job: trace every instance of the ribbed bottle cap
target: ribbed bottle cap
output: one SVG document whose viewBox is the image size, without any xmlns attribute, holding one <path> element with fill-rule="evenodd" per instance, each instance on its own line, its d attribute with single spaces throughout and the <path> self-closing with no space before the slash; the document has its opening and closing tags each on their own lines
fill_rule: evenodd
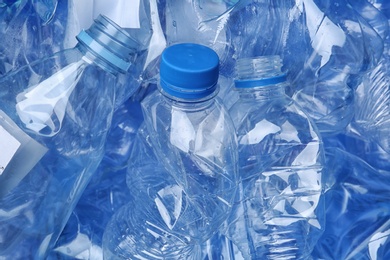
<svg viewBox="0 0 390 260">
<path fill-rule="evenodd" d="M 125 30 L 103 15 L 99 15 L 89 29 L 81 31 L 76 37 L 79 42 L 95 55 L 102 59 L 121 72 L 126 72 L 129 68 L 135 56 L 134 54 L 139 50 L 145 48 L 142 44 L 128 34 Z"/>
<path fill-rule="evenodd" d="M 236 65 L 236 73 L 235 88 L 250 88 L 259 87 L 278 84 L 286 81 L 286 76 L 281 70 L 282 64 L 282 60 L 280 56 L 275 55 L 273 56 L 263 56 L 252 58 L 245 58 L 237 60 Z"/>
<path fill-rule="evenodd" d="M 216 91 L 219 74 L 219 56 L 211 49 L 202 45 L 190 43 L 181 43 L 169 47 L 164 50 L 161 57 L 160 70 L 160 83 L 162 90 L 171 96 L 184 99 L 201 99 L 210 95 Z"/>
</svg>

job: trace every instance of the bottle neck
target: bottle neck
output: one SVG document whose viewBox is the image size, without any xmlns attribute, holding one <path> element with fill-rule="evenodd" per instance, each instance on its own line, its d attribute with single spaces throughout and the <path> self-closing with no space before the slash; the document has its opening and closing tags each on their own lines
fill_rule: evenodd
<svg viewBox="0 0 390 260">
<path fill-rule="evenodd" d="M 81 31 L 76 37 L 78 41 L 77 47 L 79 50 L 86 58 L 106 71 L 114 74 L 127 72 L 130 66 L 134 61 L 138 51 L 144 48 L 144 46 L 128 34 L 125 30 L 121 28 L 105 16 L 100 15 L 94 22 L 89 29 Z"/>
<path fill-rule="evenodd" d="M 178 98 L 174 96 L 170 95 L 163 90 L 162 90 L 160 86 L 159 85 L 159 89 L 161 94 L 166 101 L 168 103 L 173 107 L 184 111 L 193 112 L 206 109 L 213 105 L 215 101 L 215 96 L 217 95 L 218 91 L 219 90 L 216 91 L 204 98 L 198 99 L 186 99 Z"/>
<path fill-rule="evenodd" d="M 281 97 L 285 95 L 285 89 L 287 84 L 286 79 L 286 75 L 281 71 L 282 63 L 281 57 L 276 55 L 274 56 L 263 56 L 252 58 L 245 58 L 237 60 L 236 67 L 236 73 L 235 86 L 239 93 L 240 98 L 245 99 L 272 99 Z"/>
<path fill-rule="evenodd" d="M 100 56 L 95 53 L 94 51 L 79 43 L 78 43 L 75 48 L 82 54 L 82 60 L 84 60 L 87 64 L 91 64 L 95 65 L 99 67 L 106 72 L 111 74 L 116 75 L 123 72 L 109 62 L 108 62 Z"/>
<path fill-rule="evenodd" d="M 247 88 L 236 88 L 236 91 L 238 91 L 239 97 L 240 99 L 244 99 L 246 100 L 250 99 L 261 100 L 267 100 L 279 98 L 286 96 L 285 91 L 287 84 L 286 82 L 282 82 L 282 83 L 264 86 L 259 87 Z"/>
</svg>

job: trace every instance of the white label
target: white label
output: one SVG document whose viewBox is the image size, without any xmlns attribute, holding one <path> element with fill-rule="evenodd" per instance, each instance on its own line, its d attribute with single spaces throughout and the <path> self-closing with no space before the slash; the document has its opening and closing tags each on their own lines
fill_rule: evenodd
<svg viewBox="0 0 390 260">
<path fill-rule="evenodd" d="M 32 138 L 16 125 L 14 121 L 0 109 L 0 168 L 1 166 L 0 175 L 0 200 L 9 193 L 12 189 L 16 187 L 41 159 L 48 150 L 47 148 Z"/>
<path fill-rule="evenodd" d="M 20 146 L 20 142 L 3 128 L 4 127 L 0 126 L 0 176 L 2 175 L 5 170 L 5 169 L 17 151 Z"/>
</svg>

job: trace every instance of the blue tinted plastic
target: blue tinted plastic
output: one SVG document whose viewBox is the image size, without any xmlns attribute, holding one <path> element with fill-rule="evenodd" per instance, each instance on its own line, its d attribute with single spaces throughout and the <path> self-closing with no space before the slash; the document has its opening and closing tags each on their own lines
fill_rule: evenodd
<svg viewBox="0 0 390 260">
<path fill-rule="evenodd" d="M 68 22 L 68 0 L 58 1 L 40 1 L 20 0 L 18 1 L 3 1 L 0 5 L 0 20 L 1 24 L 0 35 L 0 75 L 12 70 L 14 70 L 40 58 L 47 57 L 61 50 L 65 47 L 72 47 L 67 45 L 68 39 L 66 39 L 66 30 Z"/>
<path fill-rule="evenodd" d="M 167 171 L 184 191 L 189 200 L 200 215 L 199 223 L 195 223 L 196 231 L 191 229 L 190 237 L 199 243 L 204 241 L 211 237 L 227 218 L 231 208 L 237 186 L 237 153 L 234 127 L 225 107 L 221 103 L 218 97 L 204 97 L 200 99 L 167 97 L 156 91 L 142 101 L 142 108 L 151 143 L 159 162 L 164 166 Z M 191 63 L 186 63 L 187 67 L 183 67 L 182 70 L 190 71 L 194 69 Z M 197 79 L 192 78 L 196 85 Z M 164 93 L 164 88 L 160 91 Z M 198 80 L 202 83 L 203 79 Z M 193 218 L 198 221 L 197 217 Z"/>
<path fill-rule="evenodd" d="M 302 26 L 307 29 L 305 42 L 306 50 L 305 66 L 299 70 L 295 70 L 292 83 L 295 87 L 294 100 L 306 110 L 309 115 L 316 123 L 320 131 L 324 134 L 332 134 L 343 131 L 353 117 L 354 90 L 361 81 L 354 76 L 360 75 L 373 68 L 378 62 L 383 50 L 383 40 L 380 36 L 385 34 L 388 29 L 383 15 L 366 1 L 357 1 L 353 3 L 344 0 L 332 1 L 306 1 L 305 6 L 304 18 Z M 351 23 L 360 26 L 350 27 Z"/>
<path fill-rule="evenodd" d="M 228 260 L 233 252 L 229 241 L 220 233 L 213 235 L 204 242 L 198 239 L 211 223 L 207 223 L 207 219 L 203 217 L 203 209 L 198 207 L 182 188 L 158 161 L 149 142 L 150 137 L 147 132 L 145 126 L 141 126 L 134 143 L 127 173 L 127 183 L 131 196 L 128 203 L 118 210 L 106 227 L 103 239 L 103 251 L 105 259 L 162 259 L 220 259 L 225 256 Z"/>
<path fill-rule="evenodd" d="M 220 59 L 222 75 L 231 75 L 234 62 L 231 57 L 234 54 L 230 39 L 229 30 L 226 25 L 233 2 L 239 1 L 214 1 L 192 0 L 181 1 L 179 0 L 166 0 L 160 2 L 159 10 L 162 10 L 162 23 L 164 27 L 168 46 L 179 43 L 188 42 L 201 44 L 212 48 L 218 55 Z"/>
<path fill-rule="evenodd" d="M 145 46 L 150 47 L 138 52 L 127 75 L 122 75 L 106 83 L 115 82 L 115 107 L 120 107 L 112 122 L 113 126 L 104 150 L 103 161 L 71 217 L 52 254 L 53 259 L 102 258 L 101 233 L 108 220 L 106 214 L 113 214 L 131 193 L 124 182 L 126 163 L 135 129 L 129 126 L 137 120 L 128 123 L 123 117 L 127 110 L 119 106 L 137 89 L 143 79 L 157 83 L 158 59 L 150 61 L 158 56 L 166 42 L 170 45 L 185 42 L 198 43 L 212 48 L 220 58 L 220 90 L 218 95 L 229 109 L 237 99 L 238 91 L 232 90 L 233 69 L 237 59 L 262 55 L 281 55 L 284 66 L 282 70 L 292 84 L 285 86 L 287 92 L 318 127 L 327 150 L 327 174 L 323 176 L 328 223 L 317 230 L 302 249 L 309 251 L 320 231 L 324 232 L 311 257 L 315 259 L 389 259 L 388 202 L 390 196 L 382 189 L 386 189 L 390 155 L 389 135 L 388 90 L 388 20 L 390 16 L 390 2 L 385 0 L 281 0 L 271 1 L 231 0 L 140 0 L 139 16 L 141 28 L 127 28 L 127 32 Z M 0 75 L 28 64 L 37 76 L 44 74 L 45 66 L 39 66 L 31 61 L 51 56 L 55 52 L 74 45 L 78 23 L 74 11 L 86 12 L 85 20 L 96 18 L 99 4 L 115 11 L 119 17 L 134 20 L 128 10 L 112 3 L 127 3 L 131 1 L 93 1 L 88 8 L 75 10 L 73 5 L 92 1 L 21 0 L 17 1 L 3 1 L 0 5 Z M 37 218 L 31 218 L 30 210 L 21 206 L 15 209 L 5 208 L 0 213 L 0 240 L 17 244 L 17 249 L 7 258 L 29 258 L 28 253 L 37 249 L 29 243 L 34 239 L 22 233 L 28 233 Z M 191 245 L 191 255 L 181 254 L 181 258 L 212 259 L 243 259 L 240 250 L 227 238 L 229 230 L 212 228 L 217 233 L 203 244 Z M 42 129 L 41 134 L 57 133 L 71 122 L 85 122 L 87 113 L 76 117 L 73 109 L 79 101 L 69 105 L 62 124 L 60 113 L 43 121 L 47 128 Z M 74 77 L 80 81 L 76 87 L 88 84 L 84 76 L 93 74 L 95 85 L 106 82 L 94 74 L 87 63 L 81 62 L 76 67 Z M 0 111 L 0 147 L 7 147 L 0 152 L 0 164 L 11 147 L 12 142 L 5 142 L 4 127 L 9 125 Z M 73 142 L 68 143 L 65 157 L 45 156 L 45 160 L 61 162 L 61 166 L 72 163 L 70 147 L 82 142 L 78 139 Z M 14 186 L 6 177 L 9 173 L 0 165 L 0 198 Z M 39 187 L 36 191 L 45 189 L 49 183 L 41 181 L 51 174 L 42 170 L 37 178 L 27 177 L 23 180 Z M 31 156 L 19 156 L 7 166 L 25 169 L 33 157 L 38 158 L 35 154 Z M 41 152 L 48 148 L 32 141 L 22 144 L 20 154 L 37 147 Z M 157 106 L 156 110 L 163 116 L 152 123 L 163 125 L 170 114 Z M 271 245 L 264 246 L 281 251 L 286 244 L 276 244 L 274 236 Z M 52 179 L 59 189 L 67 186 L 61 178 L 57 176 Z M 15 215 L 15 226 L 4 225 L 4 219 Z M 193 132 L 180 129 L 171 136 L 192 135 Z M 243 226 L 238 226 L 240 232 L 233 232 L 236 238 L 246 234 Z M 267 158 L 258 166 L 265 168 L 274 158 Z M 22 199 L 28 197 L 25 190 L 21 189 L 20 204 L 24 206 Z M 285 182 L 296 188 L 297 179 L 291 178 Z M 110 51 L 120 53 L 121 48 L 110 44 Z M 18 229 L 24 240 L 13 240 L 8 236 L 17 237 Z M 255 183 L 261 192 L 266 190 L 259 180 Z M 136 204 L 125 213 L 133 217 Z M 159 14 L 160 20 L 149 19 L 149 14 Z M 38 227 L 35 239 L 41 236 L 44 228 Z M 61 111 L 62 102 L 56 102 L 55 111 Z M 250 208 L 259 201 L 254 199 L 246 204 Z M 246 87 L 258 86 L 259 82 L 245 83 Z M 94 107 L 100 114 L 94 118 L 104 118 L 100 108 Z M 185 120 L 179 120 L 175 119 L 181 125 L 191 125 Z M 93 151 L 96 145 L 91 145 L 82 152 Z M 176 184 L 186 182 L 175 175 Z M 33 119 L 38 115 L 33 113 L 23 121 Z M 42 191 L 32 195 L 44 197 L 46 193 Z M 8 97 L 0 91 L 2 103 Z M 0 241 L 0 255 L 6 252 Z M 47 94 L 52 98 L 59 92 L 53 91 Z M 242 251 L 247 255 L 250 250 L 241 246 Z M 198 160 L 197 165 L 205 166 L 204 160 Z M 60 199 L 63 193 L 52 190 Z M 263 149 L 269 151 L 273 147 L 267 144 Z M 19 140 L 27 140 L 33 135 L 29 129 L 30 135 Z M 280 91 L 270 91 L 274 98 Z M 242 210 L 232 216 L 242 217 Z M 32 128 L 37 129 L 43 125 L 33 124 Z M 188 185 L 179 185 L 187 192 Z M 296 235 L 293 239 L 301 241 L 301 236 Z M 228 252 L 227 248 L 233 248 L 234 255 Z M 197 143 L 189 141 L 188 148 Z M 13 106 L 4 105 L 10 112 Z M 62 141 L 58 138 L 51 147 Z M 16 138 L 18 131 L 10 131 Z M 103 132 L 108 128 L 98 125 Z M 111 99 L 107 93 L 102 99 Z M 16 184 L 22 176 L 13 179 Z M 53 67 L 62 63 L 55 61 Z M 105 69 L 106 62 L 99 65 Z M 150 28 L 151 24 L 153 28 L 152 39 Z M 47 224 L 46 229 L 50 230 L 51 224 Z M 145 194 L 135 190 L 134 194 Z M 284 187 L 281 180 L 278 187 Z M 207 136 L 198 134 L 196 138 Z M 162 183 L 172 178 L 168 176 Z M 58 212 L 49 207 L 50 212 Z M 151 63 L 146 67 L 145 60 Z M 174 162 L 172 168 L 177 168 Z"/>
<path fill-rule="evenodd" d="M 92 174 L 97 168 L 103 156 L 106 138 L 111 122 L 115 101 L 116 68 L 96 52 L 93 46 L 79 46 L 59 52 L 48 58 L 36 61 L 0 78 L 0 95 L 2 99 L 0 106 L 1 118 L 13 124 L 14 130 L 3 131 L 6 123 L 2 123 L 1 139 L 7 138 L 13 145 L 9 167 L 2 165 L 1 184 L 6 187 L 0 195 L 0 210 L 5 213 L 0 218 L 2 232 L 0 232 L 0 256 L 4 258 L 44 258 L 49 250 L 53 247 L 82 192 L 88 183 Z M 30 155 L 24 156 L 25 164 L 32 166 L 28 169 L 16 164 L 12 164 L 12 160 L 18 160 L 21 152 L 18 147 L 18 142 L 25 146 L 34 141 L 42 146 L 42 158 L 36 158 L 32 155 L 38 151 L 30 151 Z M 17 131 L 27 136 L 23 140 L 13 135 Z M 132 53 L 122 53 L 123 57 L 131 56 Z"/>
<path fill-rule="evenodd" d="M 23 259 L 30 257 L 44 257 L 47 249 L 52 247 L 57 239 L 80 195 L 101 159 L 104 143 L 112 115 L 114 100 L 114 90 L 115 78 L 111 75 L 94 66 L 84 66 L 82 76 L 73 80 L 74 88 L 65 98 L 58 99 L 62 95 L 47 97 L 59 100 L 53 108 L 53 113 L 48 115 L 42 123 L 26 121 L 27 125 L 22 121 L 15 109 L 16 94 L 21 93 L 30 87 L 25 81 L 31 78 L 30 69 L 33 68 L 36 73 L 40 72 L 43 78 L 50 76 L 53 72 L 58 72 L 52 62 L 58 62 L 65 58 L 69 62 L 73 61 L 73 67 L 77 64 L 81 54 L 75 50 L 69 50 L 60 53 L 48 60 L 18 71 L 14 74 L 3 78 L 0 83 L 0 92 L 3 99 L 0 109 L 12 118 L 15 123 L 25 132 L 48 149 L 45 155 L 16 187 L 0 198 L 0 207 L 6 214 L 1 217 L 1 231 L 0 256 L 7 258 Z M 44 93 L 31 96 L 45 101 Z M 39 103 L 31 102 L 31 108 L 40 108 Z M 15 172 L 12 176 L 16 179 L 19 173 Z M 68 109 L 63 111 L 63 101 Z M 27 98 L 24 103 L 35 100 Z M 46 103 L 41 102 L 43 109 Z M 46 115 L 43 110 L 41 115 Z"/>
<path fill-rule="evenodd" d="M 314 250 L 313 255 L 314 259 L 388 259 L 390 250 L 390 204 L 388 203 L 389 193 L 389 171 L 377 170 L 369 165 L 362 159 L 347 152 L 339 148 L 329 147 L 326 154 L 328 171 L 332 176 L 328 180 L 329 187 L 325 193 L 326 213 L 326 228 Z"/>
<path fill-rule="evenodd" d="M 130 197 L 130 192 L 126 184 L 126 170 L 138 128 L 143 121 L 139 99 L 143 94 L 138 92 L 134 97 L 126 102 L 116 110 L 113 116 L 113 122 L 107 137 L 107 143 L 102 161 L 90 181 L 73 212 L 70 220 L 69 220 L 50 255 L 50 259 L 62 259 L 68 257 L 83 257 L 89 259 L 103 259 L 102 243 L 103 233 L 107 223 L 115 212 L 129 201 Z"/>
</svg>

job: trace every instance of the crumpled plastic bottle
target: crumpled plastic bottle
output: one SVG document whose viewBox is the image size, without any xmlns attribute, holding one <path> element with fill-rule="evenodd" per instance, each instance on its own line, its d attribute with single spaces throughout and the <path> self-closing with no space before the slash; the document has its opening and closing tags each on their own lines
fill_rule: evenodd
<svg viewBox="0 0 390 260">
<path fill-rule="evenodd" d="M 139 128 L 130 157 L 127 172 L 127 183 L 130 195 L 128 202 L 113 215 L 106 228 L 103 239 L 103 249 L 104 259 L 203 259 L 207 260 L 220 259 L 232 259 L 233 250 L 230 241 L 222 234 L 215 231 L 215 235 L 203 243 L 193 239 L 197 228 L 202 221 L 202 212 L 186 194 L 182 186 L 177 183 L 155 156 L 148 132 L 144 124 Z"/>
<path fill-rule="evenodd" d="M 196 231 L 192 236 L 200 241 L 207 239 L 217 230 L 227 217 L 231 208 L 237 186 L 237 154 L 234 127 L 226 109 L 216 95 L 218 76 L 218 57 L 216 53 L 206 46 L 189 43 L 171 45 L 162 54 L 160 66 L 160 87 L 161 93 L 155 93 L 145 98 L 142 102 L 143 113 L 150 137 L 159 160 L 174 178 L 183 188 L 190 199 L 199 209 L 202 214 L 202 220 Z"/>
<path fill-rule="evenodd" d="M 389 162 L 390 156 L 388 144 L 388 127 L 386 122 L 389 115 L 387 107 L 389 97 L 388 84 L 389 40 L 388 35 L 389 3 L 384 1 L 355 1 L 351 5 L 375 31 L 373 39 L 380 37 L 383 42 L 383 53 L 378 41 L 371 42 L 378 47 L 372 49 L 372 55 L 379 55 L 380 59 L 371 64 L 370 69 L 358 75 L 351 83 L 354 87 L 354 97 L 353 116 L 347 128 L 340 134 L 324 138 L 327 162 L 327 174 L 325 178 L 326 221 L 324 233 L 320 239 L 313 253 L 313 259 L 385 259 L 389 258 L 390 239 L 389 206 L 383 202 L 389 200 L 388 187 L 389 183 L 388 179 L 390 168 Z"/>
<path fill-rule="evenodd" d="M 79 42 L 74 48 L 61 51 L 48 58 L 31 63 L 0 78 L 0 95 L 2 99 L 0 106 L 0 145 L 2 152 L 0 156 L 1 165 L 0 172 L 0 256 L 5 258 L 24 259 L 29 257 L 44 258 L 48 249 L 53 246 L 80 196 L 102 158 L 107 132 L 110 126 L 112 115 L 114 109 L 116 80 L 115 75 L 126 72 L 133 62 L 137 52 L 146 48 L 105 16 L 99 16 L 91 27 L 77 36 Z"/>
<path fill-rule="evenodd" d="M 380 12 L 367 2 L 363 1 L 356 1 L 352 3 L 343 0 L 331 1 L 324 0 L 318 1 L 306 0 L 297 6 L 305 16 L 304 27 L 308 33 L 303 34 L 305 40 L 304 44 L 308 49 L 300 55 L 306 55 L 304 66 L 290 76 L 292 83 L 296 88 L 293 95 L 294 100 L 307 111 L 310 116 L 316 123 L 322 135 L 333 134 L 343 131 L 352 119 L 354 111 L 354 90 L 359 83 L 359 76 L 371 69 L 377 64 L 381 56 L 383 48 L 383 42 L 381 37 L 386 31 L 387 23 Z M 355 24 L 360 26 L 351 26 Z"/>
<path fill-rule="evenodd" d="M 164 167 L 160 164 L 154 154 L 145 125 L 141 126 L 134 143 L 134 148 L 130 157 L 127 178 L 127 183 L 131 197 L 128 203 L 118 210 L 107 225 L 103 238 L 103 253 L 105 259 L 126 259 L 139 258 L 158 259 L 162 257 L 168 259 L 187 259 L 191 254 L 195 254 L 194 244 L 186 232 L 186 225 L 191 225 L 188 218 L 195 215 L 186 215 L 187 209 L 189 205 L 183 190 L 166 171 Z"/>
<path fill-rule="evenodd" d="M 130 192 L 126 184 L 126 172 L 127 165 L 132 149 L 137 131 L 143 120 L 140 103 L 140 100 L 144 95 L 142 87 L 134 96 L 118 108 L 113 114 L 112 125 L 108 133 L 104 156 L 99 166 L 79 200 L 70 219 L 64 229 L 55 246 L 50 252 L 49 259 L 61 259 L 69 257 L 88 259 L 103 259 L 102 243 L 103 233 L 107 223 L 115 212 L 121 207 L 126 204 L 130 197 Z"/>
<path fill-rule="evenodd" d="M 322 200 L 322 176 L 324 169 L 324 157 L 322 140 L 315 125 L 300 107 L 289 97 L 285 93 L 285 89 L 288 84 L 285 75 L 281 70 L 282 63 L 280 57 L 275 55 L 252 58 L 239 59 L 236 64 L 237 70 L 235 81 L 235 87 L 239 94 L 239 98 L 229 111 L 235 125 L 238 141 L 240 185 L 240 196 L 231 216 L 228 221 L 227 233 L 229 237 L 241 251 L 245 259 L 307 259 L 324 227 L 324 212 Z"/>
</svg>

